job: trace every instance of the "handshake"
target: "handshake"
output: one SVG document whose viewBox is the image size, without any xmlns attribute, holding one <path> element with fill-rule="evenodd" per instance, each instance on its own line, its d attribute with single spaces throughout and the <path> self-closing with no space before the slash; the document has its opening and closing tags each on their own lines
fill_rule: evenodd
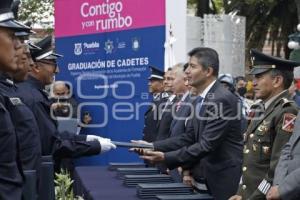
<svg viewBox="0 0 300 200">
<path fill-rule="evenodd" d="M 99 137 L 101 136 L 91 135 L 87 135 L 86 140 L 87 142 L 92 141 L 98 141 L 100 143 L 101 149 L 101 153 L 103 153 L 111 150 L 112 149 L 116 149 L 116 145 L 111 142 L 111 139 L 107 138 Z"/>
</svg>

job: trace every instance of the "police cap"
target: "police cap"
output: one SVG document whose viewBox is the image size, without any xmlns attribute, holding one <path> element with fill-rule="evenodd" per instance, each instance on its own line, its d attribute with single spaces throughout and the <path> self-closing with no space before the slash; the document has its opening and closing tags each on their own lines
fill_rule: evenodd
<svg viewBox="0 0 300 200">
<path fill-rule="evenodd" d="M 152 66 L 149 66 L 151 73 L 151 74 L 148 79 L 149 80 L 163 80 L 164 78 L 164 72 L 156 67 Z"/>
<path fill-rule="evenodd" d="M 11 8 L 13 0 L 1 0 L 0 3 L 0 27 L 3 27 L 15 30 L 16 31 L 25 31 L 29 32 L 31 28 L 23 24 L 22 24 L 14 19 L 14 15 Z"/>
<path fill-rule="evenodd" d="M 58 54 L 53 51 L 52 41 L 52 37 L 51 35 L 46 37 L 34 45 L 36 46 L 40 48 L 41 49 L 36 49 L 31 51 L 31 54 L 32 58 L 36 61 L 41 60 L 55 60 L 60 57 L 62 57 L 62 55 Z"/>
</svg>

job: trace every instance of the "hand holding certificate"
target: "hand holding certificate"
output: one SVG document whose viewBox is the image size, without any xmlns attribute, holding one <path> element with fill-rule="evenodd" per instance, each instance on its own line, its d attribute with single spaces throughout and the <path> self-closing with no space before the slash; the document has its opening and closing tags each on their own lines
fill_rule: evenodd
<svg viewBox="0 0 300 200">
<path fill-rule="evenodd" d="M 110 141 L 118 147 L 133 148 L 146 148 L 153 149 L 153 147 L 152 143 L 137 143 L 132 141 L 130 142 L 124 142 L 114 141 Z"/>
</svg>

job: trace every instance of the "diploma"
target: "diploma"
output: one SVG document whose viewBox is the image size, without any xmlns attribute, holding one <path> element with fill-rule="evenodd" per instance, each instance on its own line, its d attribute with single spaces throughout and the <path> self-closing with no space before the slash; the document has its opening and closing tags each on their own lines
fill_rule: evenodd
<svg viewBox="0 0 300 200">
<path fill-rule="evenodd" d="M 126 142 L 112 141 L 110 141 L 118 147 L 134 148 L 149 148 L 153 149 L 153 145 L 151 144 L 142 144 L 136 143 Z"/>
</svg>

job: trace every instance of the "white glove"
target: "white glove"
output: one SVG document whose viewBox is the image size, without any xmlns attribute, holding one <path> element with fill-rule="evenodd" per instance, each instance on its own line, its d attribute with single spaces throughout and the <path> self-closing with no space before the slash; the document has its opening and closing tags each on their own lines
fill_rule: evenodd
<svg viewBox="0 0 300 200">
<path fill-rule="evenodd" d="M 111 140 L 106 138 L 99 138 L 98 140 L 101 146 L 101 153 L 107 152 L 108 151 L 112 149 L 116 149 L 116 147 L 112 142 L 111 144 Z"/>
<path fill-rule="evenodd" d="M 111 140 L 108 138 L 104 138 L 99 136 L 93 135 L 87 135 L 86 140 L 87 142 L 92 141 L 98 141 L 96 140 L 100 141 L 98 140 L 102 139 L 106 140 L 110 142 Z"/>
</svg>

